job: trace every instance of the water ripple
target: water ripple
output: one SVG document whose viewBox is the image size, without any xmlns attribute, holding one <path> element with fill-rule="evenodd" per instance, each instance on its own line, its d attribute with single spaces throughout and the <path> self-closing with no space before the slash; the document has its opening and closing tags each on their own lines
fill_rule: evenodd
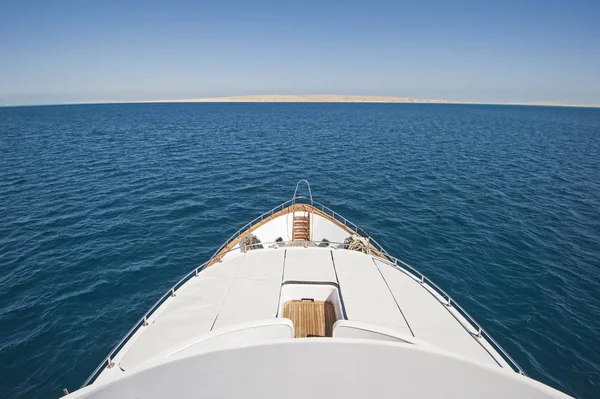
<svg viewBox="0 0 600 399">
<path fill-rule="evenodd" d="M 368 230 L 385 248 L 422 270 L 472 314 L 533 377 L 578 397 L 600 398 L 600 194 L 600 110 L 574 108 L 383 104 L 142 104 L 0 108 L 0 376 L 0 397 L 59 397 L 63 387 L 76 388 L 139 317 L 176 280 L 209 257 L 226 238 L 253 217 L 289 198 L 297 179 L 309 178 L 316 198 Z"/>
</svg>

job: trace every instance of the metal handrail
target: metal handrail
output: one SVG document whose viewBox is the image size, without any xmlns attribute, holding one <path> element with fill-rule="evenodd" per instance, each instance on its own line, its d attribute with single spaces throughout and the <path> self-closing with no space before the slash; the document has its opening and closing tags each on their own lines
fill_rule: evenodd
<svg viewBox="0 0 600 399">
<path fill-rule="evenodd" d="M 231 243 L 231 242 L 240 237 L 241 233 L 246 230 L 252 227 L 256 222 L 260 222 L 266 217 L 273 215 L 278 209 L 283 210 L 287 204 L 291 203 L 293 199 L 290 199 L 273 208 L 257 217 L 249 222 L 238 230 L 225 241 L 225 243 L 220 246 L 213 255 L 214 257 Z"/>
<path fill-rule="evenodd" d="M 241 233 L 252 227 L 255 223 L 260 222 L 265 218 L 273 215 L 278 210 L 283 210 L 289 204 L 295 204 L 297 199 L 306 199 L 311 201 L 311 205 L 321 210 L 324 214 L 329 214 L 333 219 L 343 223 L 346 226 L 348 226 L 358 234 L 366 238 L 373 244 L 375 248 L 383 254 L 389 256 L 386 250 L 362 228 L 333 210 L 317 201 L 313 201 L 312 197 L 297 196 L 295 193 L 293 198 L 280 204 L 252 220 L 232 234 L 215 252 L 212 257 L 214 257 L 232 242 L 240 237 Z"/>
<path fill-rule="evenodd" d="M 295 203 L 296 198 L 300 198 L 297 194 L 299 186 L 302 183 L 306 183 L 308 190 L 311 205 L 313 205 L 313 199 L 310 184 L 307 180 L 304 179 L 299 181 L 298 182 L 295 189 L 294 194 L 292 198 L 292 205 L 296 204 Z"/>
<path fill-rule="evenodd" d="M 522 375 L 527 375 L 518 364 L 491 336 L 477 321 L 442 289 L 430 279 L 414 267 L 399 259 L 386 253 L 386 255 L 389 259 L 381 258 L 383 262 L 388 264 L 398 269 L 403 269 L 399 264 L 407 268 L 417 276 L 421 284 L 427 284 L 435 290 L 440 296 L 446 300 L 446 304 L 455 308 L 477 331 L 477 338 L 484 337 L 497 352 L 499 351 L 511 368 Z M 466 330 L 470 332 L 468 326 L 466 326 L 459 320 L 457 320 Z"/>
<path fill-rule="evenodd" d="M 396 268 L 403 270 L 403 266 L 407 268 L 419 278 L 422 284 L 426 283 L 447 301 L 447 306 L 453 306 L 478 332 L 477 337 L 485 337 L 490 345 L 502 354 L 512 369 L 525 376 L 526 374 L 518 364 L 491 336 L 479 323 L 443 290 L 429 278 L 412 266 L 388 253 L 378 242 L 373 239 L 360 227 L 324 205 L 314 200 L 314 204 L 318 205 L 324 213 L 330 213 L 333 219 L 344 222 L 344 225 L 352 227 L 358 233 L 363 232 L 365 236 L 384 257 L 377 256 L 384 262 Z M 212 255 L 210 259 L 195 268 L 183 277 L 162 296 L 125 335 L 121 341 L 111 350 L 106 358 L 83 383 L 82 388 L 98 377 L 103 367 L 112 365 L 112 358 L 141 326 L 147 325 L 147 320 L 169 297 L 173 297 L 179 287 L 193 276 L 197 276 L 206 266 L 217 259 L 222 260 L 223 256 L 232 251 L 242 250 L 239 246 L 230 249 L 222 253 L 221 252 L 227 245 L 240 236 L 241 232 L 251 227 L 257 221 L 262 221 L 265 216 L 272 215 L 278 209 L 284 210 L 286 204 L 294 200 L 288 200 L 249 222 L 235 233 Z M 261 244 L 265 245 L 280 245 L 286 243 L 278 242 Z M 256 244 L 248 244 L 243 248 L 254 247 Z M 345 245 L 345 243 L 332 243 L 328 245 Z M 468 327 L 459 322 L 470 333 Z M 314 244 L 320 242 L 306 241 Z"/>
<path fill-rule="evenodd" d="M 152 316 L 157 309 L 170 297 L 174 297 L 178 289 L 193 276 L 198 276 L 199 274 L 207 265 L 220 257 L 221 258 L 226 254 L 232 251 L 236 251 L 241 249 L 241 247 L 233 248 L 219 255 L 215 254 L 208 260 L 195 268 L 183 277 L 158 299 L 142 317 L 134 325 L 119 342 L 109 353 L 107 357 L 98 366 L 85 381 L 82 385 L 81 388 L 86 386 L 99 375 L 100 371 L 106 366 L 111 366 L 115 353 L 119 351 L 128 340 L 138 331 L 139 327 L 148 325 L 148 318 Z M 253 247 L 257 244 L 249 244 L 243 248 Z M 262 245 L 266 245 L 269 243 L 265 243 Z"/>
<path fill-rule="evenodd" d="M 374 245 L 375 248 L 384 255 L 389 256 L 386 250 L 373 238 L 362 228 L 356 224 L 330 208 L 314 200 L 314 204 L 321 208 L 321 211 L 326 214 L 330 213 L 332 218 L 340 222 L 343 222 L 345 226 L 349 226 L 358 234 L 368 239 L 369 243 Z"/>
</svg>

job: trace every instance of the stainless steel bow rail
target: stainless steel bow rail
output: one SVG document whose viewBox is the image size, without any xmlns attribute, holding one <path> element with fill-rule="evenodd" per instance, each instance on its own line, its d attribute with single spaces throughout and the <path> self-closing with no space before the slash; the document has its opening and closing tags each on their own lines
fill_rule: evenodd
<svg viewBox="0 0 600 399">
<path fill-rule="evenodd" d="M 316 207 L 325 213 L 367 238 L 384 257 L 373 255 L 369 248 L 368 254 L 387 264 L 392 266 L 408 274 L 426 288 L 428 287 L 437 292 L 449 309 L 454 308 L 470 325 L 465 325 L 461 320 L 457 320 L 463 328 L 477 339 L 485 339 L 504 359 L 515 372 L 526 375 L 522 369 L 517 363 L 490 335 L 475 319 L 451 298 L 448 294 L 422 273 L 402 260 L 390 255 L 362 229 L 339 214 L 314 200 Z M 209 264 L 217 260 L 221 261 L 224 255 L 233 251 L 239 251 L 241 247 L 237 246 L 222 253 L 221 252 L 228 244 L 239 237 L 242 232 L 271 215 L 278 210 L 282 210 L 293 200 L 289 200 L 268 211 L 251 221 L 231 236 L 225 244 L 221 246 L 209 260 L 198 266 L 182 278 L 165 293 L 132 327 L 84 382 L 81 388 L 87 386 L 97 378 L 104 368 L 112 368 L 114 364 L 112 360 L 117 352 L 121 350 L 126 342 L 141 328 L 149 325 L 148 321 L 157 309 L 171 297 L 175 297 L 178 289 L 190 279 L 198 276 L 201 271 Z M 288 242 L 274 242 L 260 243 L 264 246 L 285 246 Z M 345 248 L 345 243 L 329 242 L 329 247 L 336 249 Z M 311 241 L 306 241 L 305 246 L 322 244 L 321 242 Z M 254 244 L 243 246 L 244 250 L 250 247 L 254 248 Z"/>
<path fill-rule="evenodd" d="M 379 251 L 388 257 L 388 254 L 378 242 L 374 239 L 362 228 L 326 206 L 312 199 L 312 194 L 310 197 L 298 196 L 295 193 L 294 197 L 273 208 L 252 220 L 238 230 L 220 247 L 216 251 L 213 256 L 215 256 L 235 240 L 240 238 L 241 234 L 252 227 L 256 224 L 273 215 L 277 212 L 282 211 L 288 206 L 298 203 L 298 200 L 306 200 L 314 207 L 333 219 L 344 225 L 363 237 L 368 238 L 370 243 Z"/>
<path fill-rule="evenodd" d="M 292 200 L 292 205 L 294 205 L 296 199 L 304 198 L 306 197 L 299 196 L 297 195 L 300 184 L 305 183 L 307 187 L 309 195 L 310 203 L 312 205 L 314 204 L 310 183 L 306 180 L 301 180 L 297 183 Z"/>
</svg>

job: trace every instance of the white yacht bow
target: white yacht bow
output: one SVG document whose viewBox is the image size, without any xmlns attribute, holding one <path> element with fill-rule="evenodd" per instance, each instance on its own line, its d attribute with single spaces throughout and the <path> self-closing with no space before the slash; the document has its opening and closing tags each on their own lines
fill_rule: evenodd
<svg viewBox="0 0 600 399">
<path fill-rule="evenodd" d="M 337 213 L 313 200 L 308 182 L 300 181 L 293 198 L 257 218 L 235 233 L 207 262 L 190 272 L 157 302 L 130 331 L 79 390 L 67 396 L 97 399 L 125 397 L 155 398 L 172 397 L 349 397 L 418 397 L 557 398 L 567 396 L 526 376 L 513 359 L 448 295 L 417 270 L 390 255 L 364 231 Z M 308 197 L 298 196 L 298 189 L 301 182 L 308 186 Z"/>
</svg>

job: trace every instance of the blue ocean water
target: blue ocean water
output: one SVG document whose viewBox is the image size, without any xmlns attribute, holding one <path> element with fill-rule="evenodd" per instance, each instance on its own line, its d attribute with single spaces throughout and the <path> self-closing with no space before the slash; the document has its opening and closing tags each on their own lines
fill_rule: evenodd
<svg viewBox="0 0 600 399">
<path fill-rule="evenodd" d="M 600 397 L 600 109 L 507 106 L 399 104 L 119 104 L 0 108 L 0 397 L 59 397 L 63 387 L 75 390 L 148 307 L 181 276 L 207 259 L 230 234 L 257 215 L 290 198 L 298 179 L 310 179 L 315 198 L 363 227 L 389 251 L 424 272 L 469 311 L 532 377 L 580 398 Z"/>
</svg>

